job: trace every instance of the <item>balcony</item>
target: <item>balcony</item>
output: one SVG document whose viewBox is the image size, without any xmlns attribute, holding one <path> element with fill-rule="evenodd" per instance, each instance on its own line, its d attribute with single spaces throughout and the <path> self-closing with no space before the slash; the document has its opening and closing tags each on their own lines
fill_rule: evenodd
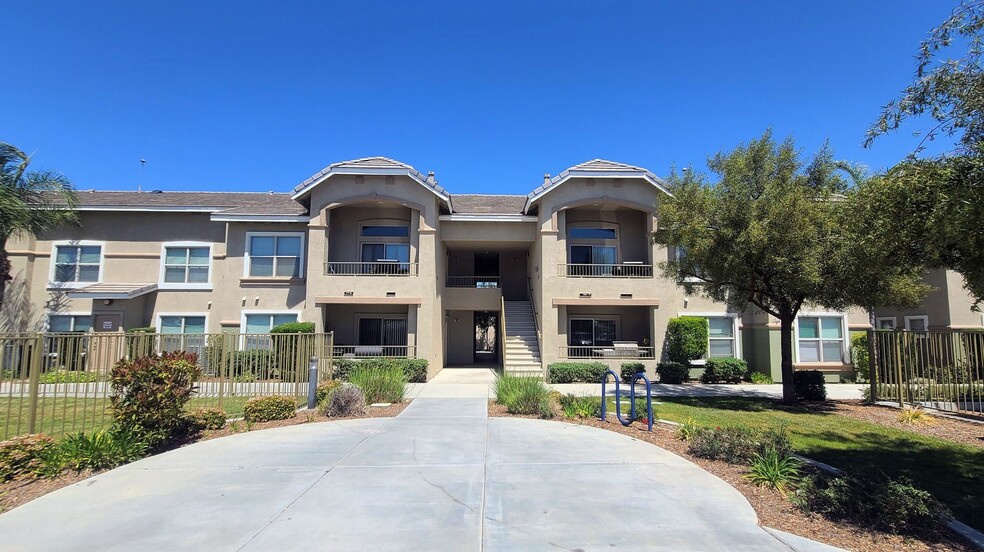
<svg viewBox="0 0 984 552">
<path fill-rule="evenodd" d="M 562 277 L 581 278 L 653 278 L 653 265 L 640 262 L 624 262 L 620 264 L 584 264 L 564 263 L 558 264 L 558 275 Z"/>
<path fill-rule="evenodd" d="M 639 346 L 634 342 L 624 342 L 616 341 L 610 346 L 601 345 L 591 346 L 561 346 L 559 353 L 560 358 L 579 359 L 603 359 L 607 360 L 628 359 L 653 359 L 654 347 Z"/>
<path fill-rule="evenodd" d="M 383 276 L 387 277 L 418 276 L 418 263 L 412 263 L 395 260 L 379 260 L 374 262 L 329 262 L 325 263 L 324 275 L 329 276 Z"/>
<path fill-rule="evenodd" d="M 354 345 L 350 346 L 333 346 L 333 354 L 337 358 L 414 358 L 416 354 L 416 347 L 404 345 Z"/>
<path fill-rule="evenodd" d="M 452 288 L 474 288 L 479 289 L 500 288 L 500 278 L 497 276 L 448 276 L 446 279 L 445 287 Z"/>
</svg>

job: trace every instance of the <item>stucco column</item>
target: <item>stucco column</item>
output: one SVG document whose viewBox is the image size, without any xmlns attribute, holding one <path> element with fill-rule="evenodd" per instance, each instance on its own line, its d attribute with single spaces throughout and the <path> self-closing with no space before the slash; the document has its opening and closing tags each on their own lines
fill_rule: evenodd
<svg viewBox="0 0 984 552">
<path fill-rule="evenodd" d="M 322 311 L 313 301 L 313 294 L 309 291 L 319 289 L 318 283 L 324 279 L 324 264 L 328 259 L 329 242 L 328 237 L 329 229 L 327 224 L 330 211 L 326 211 L 324 217 L 318 216 L 313 217 L 308 224 L 307 241 L 307 262 L 305 287 L 307 292 L 304 306 L 303 319 L 307 321 L 315 321 L 316 331 L 321 332 L 325 331 L 325 323 Z"/>
</svg>

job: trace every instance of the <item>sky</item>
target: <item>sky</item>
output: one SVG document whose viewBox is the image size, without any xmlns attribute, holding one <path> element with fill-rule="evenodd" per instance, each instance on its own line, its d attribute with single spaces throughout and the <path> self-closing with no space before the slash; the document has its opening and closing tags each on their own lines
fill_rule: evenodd
<svg viewBox="0 0 984 552">
<path fill-rule="evenodd" d="M 707 157 L 758 137 L 770 126 L 777 137 L 792 136 L 805 157 L 814 154 L 828 139 L 836 157 L 877 169 L 894 165 L 919 144 L 912 133 L 931 126 L 921 120 L 863 149 L 864 133 L 884 105 L 912 80 L 918 43 L 951 12 L 957 0 L 827 0 L 816 2 L 782 0 L 457 2 L 199 1 L 143 2 L 8 0 L 0 22 L 7 81 L 0 89 L 0 141 L 13 144 L 32 155 L 32 168 L 61 172 L 79 189 L 286 191 L 334 161 L 384 155 L 436 174 L 439 183 L 453 193 L 526 194 L 541 183 L 544 176 L 597 157 L 644 167 L 661 176 L 688 164 L 705 171 Z"/>
</svg>

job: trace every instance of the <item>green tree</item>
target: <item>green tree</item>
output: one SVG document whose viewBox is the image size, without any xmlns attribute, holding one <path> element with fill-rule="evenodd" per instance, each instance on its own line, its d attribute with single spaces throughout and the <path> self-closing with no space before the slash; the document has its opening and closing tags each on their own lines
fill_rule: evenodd
<svg viewBox="0 0 984 552">
<path fill-rule="evenodd" d="M 22 233 L 35 234 L 68 222 L 76 222 L 77 218 L 74 211 L 75 197 L 70 182 L 63 176 L 49 171 L 27 171 L 31 158 L 10 144 L 0 143 L 0 309 L 2 309 L 4 294 L 7 284 L 11 279 L 11 265 L 6 248 L 8 239 Z"/>
<path fill-rule="evenodd" d="M 654 242 L 683 250 L 674 260 L 662 263 L 663 275 L 678 279 L 690 294 L 701 294 L 739 309 L 755 306 L 779 320 L 784 401 L 795 401 L 793 388 L 792 325 L 804 304 L 838 310 L 853 306 L 870 309 L 877 305 L 907 306 L 918 302 L 928 289 L 921 282 L 922 270 L 897 263 L 862 232 L 865 222 L 859 218 L 853 194 L 826 146 L 806 164 L 800 161 L 791 138 L 778 145 L 768 130 L 763 136 L 728 153 L 720 153 L 708 160 L 708 167 L 720 178 L 716 184 L 692 170 L 671 174 L 669 180 L 673 196 L 662 199 L 656 207 L 660 226 L 653 236 Z"/>
<path fill-rule="evenodd" d="M 984 74 L 980 59 L 984 51 L 984 0 L 965 0 L 920 44 L 914 80 L 904 90 L 900 98 L 889 103 L 869 130 L 865 146 L 881 135 L 897 130 L 908 120 L 930 118 L 934 125 L 916 146 L 914 154 L 889 171 L 885 177 L 873 179 L 864 194 L 875 240 L 895 255 L 935 268 L 953 269 L 964 276 L 966 286 L 979 304 L 984 298 L 984 157 Z M 925 159 L 916 158 L 926 143 L 943 136 L 955 138 L 954 151 L 949 155 Z"/>
</svg>

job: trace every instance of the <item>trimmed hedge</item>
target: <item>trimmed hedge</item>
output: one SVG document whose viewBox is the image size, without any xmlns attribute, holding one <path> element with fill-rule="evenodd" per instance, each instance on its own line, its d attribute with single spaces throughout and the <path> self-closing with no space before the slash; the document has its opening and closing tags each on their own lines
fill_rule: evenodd
<svg viewBox="0 0 984 552">
<path fill-rule="evenodd" d="M 315 325 L 313 322 L 287 322 L 273 327 L 269 333 L 272 334 L 285 334 L 308 333 L 314 333 Z"/>
<path fill-rule="evenodd" d="M 562 383 L 584 382 L 591 383 L 599 383 L 602 377 L 609 368 L 606 364 L 598 362 L 559 362 L 548 365 L 549 375 L 549 383 L 555 384 Z"/>
<path fill-rule="evenodd" d="M 250 399 L 245 403 L 244 410 L 244 419 L 248 422 L 267 422 L 267 421 L 288 419 L 294 417 L 297 406 L 294 398 L 285 396 L 272 395 L 272 396 L 255 397 Z"/>
<path fill-rule="evenodd" d="M 336 358 L 332 360 L 333 372 L 333 378 L 344 381 L 348 381 L 348 374 L 352 369 L 357 368 L 377 369 L 398 368 L 402 370 L 408 383 L 426 383 L 428 363 L 426 359 L 404 358 L 377 358 L 355 359 Z"/>
<path fill-rule="evenodd" d="M 226 413 L 221 409 L 213 407 L 205 407 L 191 411 L 185 416 L 194 431 L 210 430 L 215 430 L 223 428 L 226 422 Z"/>
<path fill-rule="evenodd" d="M 657 365 L 656 371 L 659 377 L 659 383 L 670 384 L 681 384 L 689 380 L 689 370 L 687 366 L 682 363 L 671 361 L 662 362 Z"/>
<path fill-rule="evenodd" d="M 706 360 L 704 372 L 701 377 L 701 383 L 740 383 L 744 378 L 748 370 L 747 362 L 741 359 L 730 357 L 717 357 Z"/>
<path fill-rule="evenodd" d="M 645 373 L 645 365 L 640 362 L 626 362 L 621 365 L 620 374 L 624 383 L 629 383 L 631 377 L 638 373 Z"/>
<path fill-rule="evenodd" d="M 707 320 L 701 317 L 683 316 L 668 320 L 666 342 L 667 358 L 672 361 L 687 365 L 690 361 L 699 359 L 704 356 L 707 350 L 709 332 Z"/>
<path fill-rule="evenodd" d="M 826 395 L 825 382 L 822 372 L 815 370 L 793 372 L 793 379 L 794 389 L 797 400 L 821 401 L 826 400 Z"/>
</svg>

